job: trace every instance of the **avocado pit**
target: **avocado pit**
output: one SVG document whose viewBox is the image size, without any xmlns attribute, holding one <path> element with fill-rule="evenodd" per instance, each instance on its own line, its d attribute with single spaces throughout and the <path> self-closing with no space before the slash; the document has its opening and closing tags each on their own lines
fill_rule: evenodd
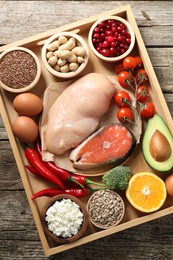
<svg viewBox="0 0 173 260">
<path fill-rule="evenodd" d="M 153 134 L 150 141 L 149 147 L 151 155 L 155 160 L 159 162 L 163 162 L 165 161 L 170 157 L 171 153 L 171 147 L 166 137 L 157 129 Z"/>
</svg>

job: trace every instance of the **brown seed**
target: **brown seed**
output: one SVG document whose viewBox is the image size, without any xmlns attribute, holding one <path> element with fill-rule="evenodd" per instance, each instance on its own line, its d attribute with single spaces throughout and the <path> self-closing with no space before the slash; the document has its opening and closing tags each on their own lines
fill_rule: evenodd
<svg viewBox="0 0 173 260">
<path fill-rule="evenodd" d="M 9 87 L 17 89 L 25 87 L 31 84 L 35 78 L 36 77 L 37 69 L 37 65 L 33 57 L 28 53 L 24 51 L 19 50 L 15 50 L 8 53 L 1 59 L 0 64 L 0 79 L 3 83 Z"/>
</svg>

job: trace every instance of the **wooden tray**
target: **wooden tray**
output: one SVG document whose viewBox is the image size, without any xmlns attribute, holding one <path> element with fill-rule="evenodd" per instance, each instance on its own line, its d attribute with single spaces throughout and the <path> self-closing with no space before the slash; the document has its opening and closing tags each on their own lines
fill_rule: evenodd
<svg viewBox="0 0 173 260">
<path fill-rule="evenodd" d="M 121 194 L 124 199 L 126 210 L 125 216 L 122 222 L 118 226 L 105 230 L 100 230 L 92 226 L 92 224 L 89 225 L 87 231 L 83 237 L 77 241 L 73 243 L 63 245 L 59 245 L 49 239 L 45 234 L 42 227 L 40 219 L 40 211 L 47 200 L 47 198 L 43 197 L 34 201 L 30 200 L 33 193 L 39 190 L 51 186 L 48 182 L 39 180 L 34 176 L 26 171 L 24 165 L 26 162 L 23 152 L 23 147 L 14 136 L 12 131 L 11 124 L 17 115 L 12 106 L 12 100 L 16 96 L 1 89 L 0 98 L 0 109 L 2 117 L 11 145 L 14 155 L 21 177 L 31 209 L 36 225 L 42 244 L 46 257 L 92 241 L 126 229 L 146 222 L 173 213 L 173 202 L 168 197 L 164 206 L 160 211 L 147 215 L 137 211 L 128 203 L 124 195 Z M 54 29 L 44 33 L 1 47 L 0 53 L 8 48 L 16 46 L 23 46 L 30 49 L 36 53 L 40 60 L 41 49 L 45 39 L 58 32 L 63 31 L 75 31 L 87 41 L 88 32 L 92 24 L 98 19 L 104 16 L 117 15 L 124 18 L 129 21 L 133 28 L 136 38 L 136 44 L 134 49 L 134 53 L 138 53 L 141 57 L 144 63 L 144 66 L 149 76 L 151 88 L 151 98 L 155 105 L 157 113 L 159 113 L 164 119 L 173 132 L 173 125 L 172 118 L 163 95 L 154 71 L 145 46 L 129 5 L 128 5 L 73 23 L 59 28 Z M 85 69 L 85 74 L 93 71 L 105 74 L 114 74 L 113 68 L 114 64 L 110 64 L 101 62 L 90 52 L 90 61 L 86 70 Z M 134 173 L 141 171 L 149 171 L 154 172 L 145 162 L 139 145 L 128 163 Z M 32 92 L 37 94 L 42 97 L 47 86 L 53 81 L 57 81 L 59 80 L 48 73 L 41 62 L 42 68 L 42 75 L 39 82 Z M 93 180 L 99 181 L 101 177 L 94 177 Z M 84 198 L 82 202 L 86 203 L 89 198 Z"/>
</svg>

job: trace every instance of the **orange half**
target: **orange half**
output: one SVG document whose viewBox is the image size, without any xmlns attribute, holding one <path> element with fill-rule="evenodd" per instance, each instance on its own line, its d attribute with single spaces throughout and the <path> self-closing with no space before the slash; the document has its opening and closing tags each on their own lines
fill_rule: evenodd
<svg viewBox="0 0 173 260">
<path fill-rule="evenodd" d="M 164 203 L 166 199 L 167 195 L 165 184 L 163 180 L 155 174 L 148 172 L 139 172 L 141 173 L 134 174 L 130 179 L 128 187 L 126 191 L 126 196 L 131 205 L 138 210 L 146 213 L 150 213 L 156 211 L 161 208 Z"/>
</svg>

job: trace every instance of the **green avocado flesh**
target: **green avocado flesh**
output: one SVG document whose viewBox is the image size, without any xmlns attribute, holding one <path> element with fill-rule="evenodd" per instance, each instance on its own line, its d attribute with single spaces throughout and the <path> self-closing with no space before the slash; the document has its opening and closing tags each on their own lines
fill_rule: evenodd
<svg viewBox="0 0 173 260">
<path fill-rule="evenodd" d="M 145 131 L 142 143 L 142 149 L 144 157 L 147 163 L 154 169 L 158 171 L 165 172 L 171 170 L 173 166 L 173 136 L 170 131 L 168 127 L 162 118 L 162 117 L 155 113 L 154 117 L 148 120 L 146 131 Z"/>
</svg>

